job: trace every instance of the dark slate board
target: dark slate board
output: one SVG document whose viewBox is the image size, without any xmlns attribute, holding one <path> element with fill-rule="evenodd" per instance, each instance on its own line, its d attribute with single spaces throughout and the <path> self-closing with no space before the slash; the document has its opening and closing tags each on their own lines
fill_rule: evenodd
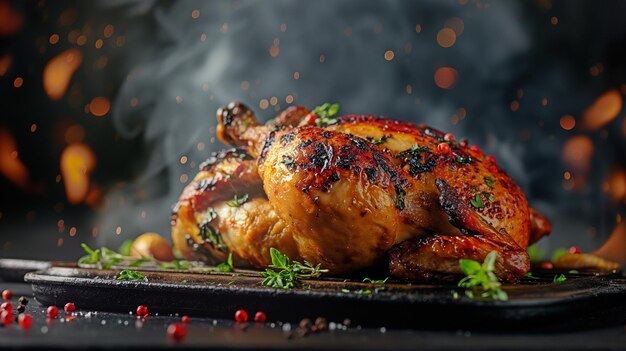
<svg viewBox="0 0 626 351">
<path fill-rule="evenodd" d="M 596 325 L 624 323 L 626 319 L 626 279 L 619 276 L 574 275 L 561 284 L 552 283 L 553 272 L 538 279 L 527 279 L 518 284 L 504 286 L 510 297 L 509 301 L 485 301 L 469 299 L 454 284 L 412 283 L 387 281 L 383 289 L 369 295 L 361 295 L 353 292 L 360 289 L 373 289 L 380 286 L 360 282 L 329 278 L 304 282 L 311 288 L 286 290 L 267 288 L 260 285 L 261 279 L 256 271 L 238 270 L 237 274 L 229 273 L 193 273 L 178 271 L 145 271 L 148 282 L 131 282 L 113 280 L 120 270 L 100 270 L 65 266 L 51 268 L 26 274 L 25 280 L 32 284 L 36 299 L 44 305 L 62 305 L 71 300 L 83 309 L 130 312 L 140 304 L 148 305 L 151 312 L 199 315 L 217 318 L 232 318 L 234 311 L 241 308 L 251 311 L 263 310 L 276 320 L 296 322 L 305 317 L 312 318 L 323 316 L 331 320 L 351 319 L 353 323 L 365 326 L 376 326 L 444 329 L 519 329 L 543 331 L 581 328 L 592 322 Z M 453 297 L 453 291 L 458 291 L 458 298 Z"/>
</svg>

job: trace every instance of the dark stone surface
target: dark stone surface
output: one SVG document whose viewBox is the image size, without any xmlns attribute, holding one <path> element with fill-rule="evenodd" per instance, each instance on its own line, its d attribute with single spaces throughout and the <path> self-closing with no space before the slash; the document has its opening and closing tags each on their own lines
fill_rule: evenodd
<svg viewBox="0 0 626 351">
<path fill-rule="evenodd" d="M 249 323 L 245 329 L 229 320 L 215 320 L 211 318 L 192 318 L 188 328 L 188 335 L 181 343 L 174 343 L 167 338 L 166 329 L 169 324 L 180 320 L 179 316 L 150 316 L 145 322 L 139 322 L 135 316 L 124 313 L 106 313 L 81 310 L 77 305 L 76 318 L 70 321 L 65 320 L 65 313 L 61 311 L 58 319 L 49 321 L 45 317 L 45 308 L 32 298 L 26 309 L 34 318 L 33 327 L 27 331 L 21 330 L 16 324 L 0 329 L 0 348 L 76 348 L 91 347 L 108 349 L 131 348 L 148 348 L 153 349 L 171 347 L 230 349 L 292 349 L 296 350 L 331 349 L 341 350 L 352 349 L 364 350 L 377 349 L 403 350 L 408 349 L 437 350 L 490 350 L 513 349 L 517 350 L 564 349 L 626 349 L 626 335 L 623 325 L 608 328 L 594 329 L 592 320 L 588 330 L 575 332 L 541 333 L 509 332 L 505 333 L 475 332 L 468 330 L 454 330 L 446 331 L 359 329 L 354 326 L 344 330 L 327 331 L 303 337 L 296 336 L 289 338 L 290 333 L 283 331 L 284 326 L 278 324 L 274 326 Z M 16 303 L 20 296 L 32 296 L 29 284 L 0 283 L 0 289 L 10 288 L 15 294 L 11 302 Z M 428 316 L 415 316 L 415 318 L 431 318 Z M 291 325 L 292 332 L 297 326 Z"/>
</svg>

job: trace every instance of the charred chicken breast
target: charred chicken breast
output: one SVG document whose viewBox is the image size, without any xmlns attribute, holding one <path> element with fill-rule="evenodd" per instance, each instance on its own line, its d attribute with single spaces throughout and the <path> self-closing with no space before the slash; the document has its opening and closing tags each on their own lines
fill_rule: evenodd
<svg viewBox="0 0 626 351">
<path fill-rule="evenodd" d="M 325 111 L 314 114 L 304 107 L 290 107 L 266 125 L 259 124 L 252 111 L 240 103 L 232 103 L 218 110 L 218 138 L 235 148 L 216 153 L 202 165 L 198 174 L 183 192 L 172 216 L 172 237 L 177 248 L 187 257 L 223 260 L 230 251 L 239 263 L 265 268 L 270 262 L 269 248 L 275 247 L 293 259 L 319 263 L 336 275 L 369 267 L 387 260 L 391 274 L 399 278 L 414 279 L 441 278 L 461 272 L 457 260 L 464 258 L 482 261 L 489 252 L 497 251 L 496 272 L 503 280 L 516 281 L 529 270 L 529 258 L 524 248 L 550 232 L 549 222 L 529 206 L 523 192 L 508 175 L 498 167 L 494 158 L 486 155 L 478 148 L 432 128 L 375 116 L 352 115 L 329 118 Z"/>
</svg>

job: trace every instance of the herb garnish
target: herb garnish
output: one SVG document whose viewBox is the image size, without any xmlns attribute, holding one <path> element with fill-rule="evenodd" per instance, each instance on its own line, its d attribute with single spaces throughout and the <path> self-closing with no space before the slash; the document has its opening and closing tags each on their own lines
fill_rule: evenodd
<svg viewBox="0 0 626 351">
<path fill-rule="evenodd" d="M 456 163 L 461 164 L 468 164 L 472 163 L 472 158 L 468 156 L 469 157 L 464 157 L 459 155 L 455 155 L 454 159 L 452 160 Z"/>
<path fill-rule="evenodd" d="M 296 162 L 294 158 L 292 156 L 288 155 L 283 155 L 283 160 L 280 162 L 283 163 L 285 165 L 288 170 L 293 170 L 296 166 Z"/>
<path fill-rule="evenodd" d="M 481 209 L 484 207 L 483 201 L 481 196 L 479 195 L 481 194 L 476 194 L 475 198 L 470 198 L 469 201 L 474 208 Z"/>
<path fill-rule="evenodd" d="M 387 139 L 391 138 L 393 136 L 390 134 L 386 135 L 383 135 L 381 138 L 377 139 L 373 137 L 366 137 L 367 140 L 371 143 L 375 145 L 379 145 L 385 143 Z"/>
<path fill-rule="evenodd" d="M 247 193 L 240 197 L 239 197 L 235 194 L 233 199 L 227 202 L 227 205 L 231 207 L 239 207 L 245 203 L 246 202 L 247 202 L 249 196 Z"/>
<path fill-rule="evenodd" d="M 221 235 L 218 231 L 209 225 L 211 220 L 209 219 L 198 226 L 200 230 L 199 234 L 202 239 L 206 242 L 210 244 L 212 248 L 227 253 L 229 248 L 223 243 Z"/>
<path fill-rule="evenodd" d="M 147 279 L 145 275 L 137 271 L 136 271 L 125 269 L 120 272 L 116 279 L 116 280 L 133 281 L 138 281 L 140 280 L 147 281 Z"/>
<path fill-rule="evenodd" d="M 488 200 L 494 202 L 492 201 L 496 201 L 495 200 L 494 196 L 490 193 L 488 192 L 482 192 L 482 193 Z"/>
<path fill-rule="evenodd" d="M 389 278 L 388 276 L 387 278 L 380 280 L 374 280 L 370 278 L 365 278 L 364 277 L 363 282 L 368 282 L 372 284 L 385 284 Z"/>
<path fill-rule="evenodd" d="M 559 248 L 554 251 L 551 257 L 551 261 L 554 262 L 555 262 L 560 258 L 563 256 L 567 255 L 569 253 L 567 249 L 563 248 Z"/>
<path fill-rule="evenodd" d="M 490 188 L 493 189 L 496 183 L 496 180 L 492 177 L 484 177 L 485 184 Z"/>
<path fill-rule="evenodd" d="M 404 210 L 405 206 L 405 197 L 406 193 L 403 188 L 396 187 L 397 196 L 393 197 L 392 198 L 396 208 L 398 208 L 400 211 Z"/>
<path fill-rule="evenodd" d="M 234 270 L 232 253 L 229 253 L 227 260 L 228 261 L 218 264 L 217 267 L 218 271 L 223 272 L 233 272 Z"/>
<path fill-rule="evenodd" d="M 184 270 L 188 269 L 190 265 L 188 261 L 180 260 L 182 261 L 179 261 L 165 262 L 160 265 L 159 268 L 165 270 Z"/>
<path fill-rule="evenodd" d="M 292 261 L 284 254 L 274 248 L 270 248 L 270 254 L 272 263 L 265 271 L 258 273 L 264 278 L 262 285 L 275 288 L 288 289 L 301 286 L 301 279 L 316 278 L 329 270 L 321 269 L 321 264 L 314 266 L 310 263 L 306 261 L 302 264 L 296 261 Z"/>
<path fill-rule="evenodd" d="M 147 257 L 143 256 L 139 258 L 130 255 L 130 249 L 132 246 L 132 241 L 129 247 L 126 241 L 120 248 L 124 253 L 114 251 L 105 247 L 101 247 L 100 249 L 92 249 L 87 245 L 83 243 L 81 246 L 87 254 L 78 260 L 78 264 L 95 265 L 100 269 L 109 269 L 116 265 L 121 264 L 130 267 L 140 267 L 143 263 L 150 262 L 160 264 L 160 269 L 187 269 L 189 266 L 189 262 L 176 260 L 169 262 L 161 262 L 152 257 Z"/>
<path fill-rule="evenodd" d="M 401 158 L 408 155 L 417 156 L 422 152 L 429 151 L 431 149 L 425 146 L 420 146 L 417 144 L 413 144 L 410 149 L 407 149 L 400 152 L 395 155 L 394 154 L 394 158 Z"/>
<path fill-rule="evenodd" d="M 566 277 L 564 274 L 559 274 L 561 275 L 555 275 L 553 279 L 553 283 L 555 283 L 559 284 L 565 282 L 567 278 Z"/>
<path fill-rule="evenodd" d="M 486 256 L 482 265 L 476 261 L 468 259 L 460 259 L 459 264 L 461 269 L 466 276 L 458 282 L 458 287 L 471 288 L 473 290 L 467 290 L 466 295 L 472 299 L 474 296 L 474 292 L 479 292 L 481 297 L 496 300 L 504 301 L 508 300 L 508 295 L 505 291 L 501 289 L 501 284 L 495 274 L 495 262 L 497 255 L 497 251 L 492 251 Z"/>
<path fill-rule="evenodd" d="M 339 105 L 337 104 L 324 103 L 323 105 L 315 107 L 312 112 L 314 114 L 318 116 L 316 120 L 316 126 L 321 127 L 335 124 L 338 122 L 336 118 L 331 118 L 336 115 L 339 109 Z"/>
</svg>

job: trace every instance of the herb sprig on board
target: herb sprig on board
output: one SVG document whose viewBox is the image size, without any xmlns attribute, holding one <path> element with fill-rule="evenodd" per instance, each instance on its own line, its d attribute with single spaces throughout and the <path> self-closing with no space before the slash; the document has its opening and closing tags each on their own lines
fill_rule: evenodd
<svg viewBox="0 0 626 351">
<path fill-rule="evenodd" d="M 133 281 L 146 281 L 148 280 L 146 276 L 140 272 L 126 269 L 121 271 L 120 272 L 116 278 L 116 280 Z"/>
<path fill-rule="evenodd" d="M 265 271 L 258 273 L 264 278 L 262 285 L 275 288 L 286 289 L 301 287 L 301 280 L 306 279 L 317 278 L 323 273 L 328 272 L 328 270 L 322 269 L 320 264 L 313 266 L 310 262 L 304 261 L 304 264 L 296 261 L 292 261 L 285 254 L 274 248 L 270 248 L 270 254 L 272 263 Z"/>
<path fill-rule="evenodd" d="M 486 257 L 482 264 L 476 261 L 468 259 L 462 259 L 458 261 L 461 269 L 466 276 L 458 282 L 458 287 L 469 288 L 472 290 L 466 290 L 466 295 L 471 298 L 474 298 L 476 292 L 480 297 L 495 300 L 504 301 L 508 300 L 508 294 L 501 288 L 501 284 L 495 274 L 495 262 L 497 255 L 497 251 L 491 251 Z"/>
<path fill-rule="evenodd" d="M 130 249 L 125 242 L 119 250 L 125 253 L 117 252 L 106 247 L 102 247 L 98 249 L 93 249 L 84 243 L 80 245 L 87 254 L 78 260 L 78 264 L 89 265 L 94 265 L 100 269 L 109 269 L 117 265 L 122 265 L 130 267 L 140 267 L 145 263 L 151 262 L 157 264 L 160 269 L 166 270 L 171 269 L 184 270 L 189 268 L 190 264 L 188 261 L 182 260 L 176 260 L 168 262 L 163 262 L 151 257 L 142 256 L 138 258 L 130 255 Z"/>
</svg>

